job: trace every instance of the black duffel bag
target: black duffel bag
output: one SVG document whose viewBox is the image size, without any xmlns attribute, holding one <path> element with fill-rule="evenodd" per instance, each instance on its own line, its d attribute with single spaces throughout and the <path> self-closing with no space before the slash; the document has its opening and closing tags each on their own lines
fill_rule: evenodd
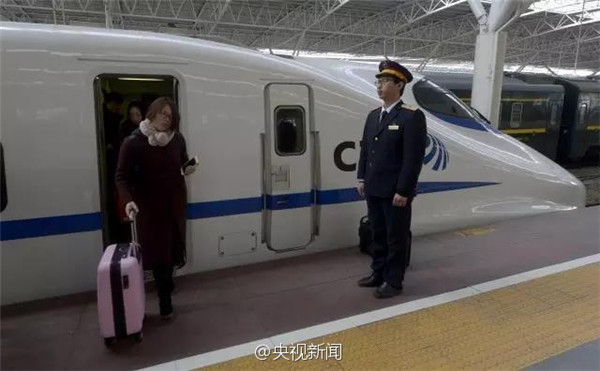
<svg viewBox="0 0 600 371">
<path fill-rule="evenodd" d="M 369 221 L 368 216 L 364 216 L 360 219 L 359 232 L 359 244 L 360 252 L 366 254 L 371 255 L 370 246 L 372 239 L 372 232 Z"/>
<path fill-rule="evenodd" d="M 377 248 L 372 242 L 373 238 L 372 236 L 372 232 L 368 216 L 364 216 L 360 219 L 359 230 L 359 244 L 360 252 L 365 254 L 372 255 L 372 249 Z M 413 232 L 409 231 L 409 237 L 407 253 L 407 268 L 410 264 L 411 253 L 412 237 L 412 233 Z"/>
</svg>

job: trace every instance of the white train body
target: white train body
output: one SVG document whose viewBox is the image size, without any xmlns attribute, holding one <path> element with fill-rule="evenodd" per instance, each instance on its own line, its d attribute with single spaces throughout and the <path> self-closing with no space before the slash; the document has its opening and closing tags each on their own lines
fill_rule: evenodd
<svg viewBox="0 0 600 371">
<path fill-rule="evenodd" d="M 182 118 L 181 127 L 190 155 L 199 155 L 199 170 L 187 179 L 189 210 L 187 240 L 188 263 L 181 273 L 193 273 L 352 246 L 358 244 L 357 223 L 366 212 L 366 203 L 357 198 L 355 168 L 366 113 L 380 105 L 374 86 L 351 74 L 351 64 L 339 63 L 321 67 L 222 44 L 150 33 L 0 22 L 1 101 L 1 140 L 4 151 L 8 205 L 1 215 L 1 299 L 2 305 L 95 289 L 96 268 L 103 250 L 103 206 L 97 118 L 98 92 L 94 82 L 101 76 L 169 76 L 177 80 L 176 95 Z M 509 218 L 583 207 L 585 190 L 580 182 L 553 162 L 523 144 L 476 121 L 449 122 L 424 109 L 430 135 L 429 160 L 423 167 L 413 211 L 413 234 L 418 235 L 483 224 Z M 275 121 L 281 116 L 298 114 L 301 152 L 285 157 L 275 150 Z M 412 89 L 422 78 L 418 76 L 405 90 L 404 102 L 417 106 Z M 375 68 L 363 70 L 362 75 L 375 74 Z"/>
</svg>

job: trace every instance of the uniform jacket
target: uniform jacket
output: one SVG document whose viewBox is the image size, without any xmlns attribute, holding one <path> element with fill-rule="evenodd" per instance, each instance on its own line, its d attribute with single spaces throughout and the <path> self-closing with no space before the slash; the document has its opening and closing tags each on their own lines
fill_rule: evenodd
<svg viewBox="0 0 600 371">
<path fill-rule="evenodd" d="M 401 100 L 381 122 L 379 122 L 381 108 L 377 108 L 368 114 L 363 133 L 357 177 L 364 180 L 366 196 L 379 197 L 393 197 L 396 192 L 405 197 L 412 197 L 416 195 L 416 187 L 424 159 L 427 133 L 425 116 L 421 110 L 407 106 Z"/>
</svg>

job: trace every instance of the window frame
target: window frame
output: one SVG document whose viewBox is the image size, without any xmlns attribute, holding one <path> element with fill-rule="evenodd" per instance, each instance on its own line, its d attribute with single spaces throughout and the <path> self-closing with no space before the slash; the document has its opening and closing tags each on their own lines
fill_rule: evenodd
<svg viewBox="0 0 600 371">
<path fill-rule="evenodd" d="M 306 112 L 303 106 L 299 105 L 281 105 L 274 108 L 273 115 L 274 149 L 276 154 L 281 157 L 301 156 L 306 153 L 307 148 L 306 121 Z M 302 146 L 300 152 L 287 152 L 283 153 L 279 151 L 279 143 L 278 139 L 279 135 L 279 131 L 278 130 L 280 121 L 278 118 L 278 114 L 280 111 L 288 109 L 287 110 L 293 109 L 297 109 L 301 113 L 302 123 L 302 128 L 301 132 L 302 138 L 301 142 Z"/>
<path fill-rule="evenodd" d="M 423 78 L 415 83 L 412 89 L 413 96 L 420 107 L 430 112 L 453 117 L 460 119 L 475 121 L 484 125 L 488 125 L 487 123 L 480 119 L 478 114 L 472 110 L 472 108 L 459 98 L 453 91 L 442 86 L 427 78 Z M 439 89 L 439 93 L 456 98 L 457 99 L 452 99 L 458 107 L 468 114 L 469 116 L 453 114 L 454 113 L 440 111 L 433 108 L 429 105 L 424 103 L 420 91 L 422 85 L 426 85 L 429 84 L 434 88 Z"/>
<path fill-rule="evenodd" d="M 521 127 L 523 119 L 523 114 L 524 106 L 522 102 L 513 102 L 511 105 L 511 114 L 509 124 L 512 128 L 516 128 Z M 519 106 L 518 115 L 519 115 L 518 120 L 514 120 L 516 110 L 514 109 Z"/>
<path fill-rule="evenodd" d="M 589 106 L 587 102 L 580 102 L 578 106 L 577 115 L 577 121 L 576 126 L 582 127 L 585 126 L 587 119 L 587 114 Z"/>
</svg>

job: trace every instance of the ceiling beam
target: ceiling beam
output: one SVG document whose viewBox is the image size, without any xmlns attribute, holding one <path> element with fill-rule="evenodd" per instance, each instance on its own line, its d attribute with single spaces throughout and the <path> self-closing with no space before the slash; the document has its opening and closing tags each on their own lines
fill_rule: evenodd
<svg viewBox="0 0 600 371">
<path fill-rule="evenodd" d="M 298 37 L 298 40 L 294 51 L 297 50 L 300 43 L 304 38 L 307 31 L 321 22 L 327 18 L 345 5 L 350 1 L 348 0 L 335 0 L 333 6 L 325 9 L 325 14 L 324 14 L 315 20 L 309 25 L 304 28 L 299 36 L 295 36 L 288 39 L 274 46 L 275 47 L 286 44 L 288 42 Z M 320 4 L 320 2 L 316 0 L 316 4 Z M 328 5 L 332 5 L 331 4 L 328 0 Z"/>
<path fill-rule="evenodd" d="M 430 16 L 431 15 L 465 2 L 467 0 L 429 0 L 429 6 L 423 6 L 426 1 L 415 1 L 410 7 L 396 7 L 396 16 L 399 12 L 402 16 L 401 20 L 395 19 L 394 24 L 398 25 L 387 31 L 392 36 L 413 24 Z M 362 42 L 336 51 L 337 52 L 346 52 L 360 47 L 366 44 L 370 44 L 377 40 L 387 38 L 386 33 L 378 36 L 373 37 Z M 405 14 L 410 10 L 410 15 Z"/>
<path fill-rule="evenodd" d="M 222 18 L 225 13 L 228 9 L 231 2 L 231 0 L 220 0 L 219 3 L 219 9 L 217 18 L 214 23 L 211 27 L 209 31 L 207 33 L 208 35 L 212 34 L 212 33 L 217 26 L 219 22 Z"/>
</svg>

